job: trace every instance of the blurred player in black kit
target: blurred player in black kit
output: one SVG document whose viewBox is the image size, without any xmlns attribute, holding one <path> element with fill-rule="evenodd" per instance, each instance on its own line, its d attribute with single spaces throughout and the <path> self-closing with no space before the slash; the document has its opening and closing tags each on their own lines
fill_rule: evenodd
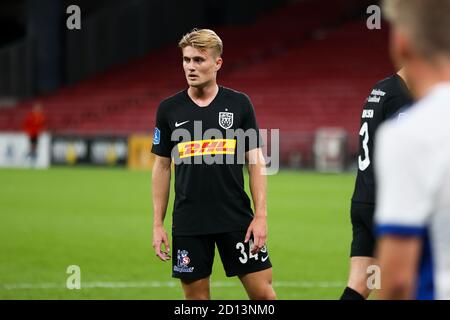
<svg viewBox="0 0 450 320">
<path fill-rule="evenodd" d="M 362 300 L 367 299 L 371 291 L 367 283 L 368 277 L 368 268 L 373 265 L 378 265 L 374 256 L 374 249 L 376 240 L 373 227 L 373 220 L 376 202 L 375 195 L 376 182 L 374 176 L 374 156 L 375 134 L 381 123 L 394 116 L 401 118 L 405 114 L 401 112 L 413 102 L 407 84 L 403 70 L 377 83 L 372 90 L 362 111 L 360 132 L 360 147 L 358 161 L 358 171 L 351 206 L 351 218 L 353 234 L 350 256 L 350 269 L 348 283 L 341 297 L 342 300 Z"/>
</svg>

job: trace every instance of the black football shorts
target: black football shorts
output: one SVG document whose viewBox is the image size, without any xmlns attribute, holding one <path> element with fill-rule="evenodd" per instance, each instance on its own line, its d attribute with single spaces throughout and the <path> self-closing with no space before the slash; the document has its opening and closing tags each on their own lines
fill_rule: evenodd
<svg viewBox="0 0 450 320">
<path fill-rule="evenodd" d="M 353 238 L 351 246 L 351 250 L 350 257 L 360 256 L 369 257 L 374 257 L 375 239 L 373 226 L 374 210 L 374 204 L 352 202 L 351 209 L 351 218 L 353 234 Z"/>
<path fill-rule="evenodd" d="M 206 235 L 184 236 L 173 236 L 172 265 L 172 277 L 187 280 L 195 280 L 205 278 L 211 275 L 215 252 L 215 246 L 217 246 L 226 275 L 229 277 L 251 273 L 267 269 L 272 267 L 266 245 L 256 254 L 250 253 L 250 246 L 254 240 L 244 243 L 246 231 L 239 231 L 225 233 Z"/>
</svg>

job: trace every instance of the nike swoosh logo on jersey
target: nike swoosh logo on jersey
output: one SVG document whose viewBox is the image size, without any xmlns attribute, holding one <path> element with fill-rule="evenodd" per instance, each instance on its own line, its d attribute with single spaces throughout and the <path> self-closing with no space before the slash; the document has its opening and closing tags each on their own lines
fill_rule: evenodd
<svg viewBox="0 0 450 320">
<path fill-rule="evenodd" d="M 261 258 L 261 261 L 264 262 L 270 257 L 267 255 L 266 256 Z"/>
<path fill-rule="evenodd" d="M 189 120 L 182 122 L 178 123 L 178 122 L 175 123 L 175 127 L 178 127 L 190 121 Z"/>
</svg>

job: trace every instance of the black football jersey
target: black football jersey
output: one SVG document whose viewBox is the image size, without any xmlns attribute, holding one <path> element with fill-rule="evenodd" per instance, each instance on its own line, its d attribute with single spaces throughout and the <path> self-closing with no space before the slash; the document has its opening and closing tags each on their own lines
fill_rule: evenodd
<svg viewBox="0 0 450 320">
<path fill-rule="evenodd" d="M 376 131 L 382 122 L 394 116 L 401 117 L 408 106 L 412 104 L 412 98 L 404 80 L 396 74 L 377 83 L 372 90 L 363 109 L 361 117 L 361 125 L 359 133 L 359 138 L 360 146 L 358 160 L 358 171 L 352 201 L 357 202 L 375 204 L 375 189 L 376 185 L 374 173 L 374 165 L 373 161 L 375 148 L 374 149 Z"/>
<path fill-rule="evenodd" d="M 237 160 L 245 159 L 245 152 L 260 146 L 261 142 L 252 103 L 247 95 L 219 85 L 219 90 L 213 101 L 207 107 L 199 107 L 189 96 L 186 89 L 161 102 L 157 111 L 156 124 L 153 141 L 152 152 L 158 156 L 171 157 L 175 165 L 175 198 L 173 210 L 172 233 L 177 236 L 210 234 L 246 230 L 253 218 L 250 200 L 244 189 L 243 163 Z M 256 140 L 242 135 L 230 135 L 230 131 L 239 129 L 247 133 L 248 130 L 256 133 Z"/>
</svg>

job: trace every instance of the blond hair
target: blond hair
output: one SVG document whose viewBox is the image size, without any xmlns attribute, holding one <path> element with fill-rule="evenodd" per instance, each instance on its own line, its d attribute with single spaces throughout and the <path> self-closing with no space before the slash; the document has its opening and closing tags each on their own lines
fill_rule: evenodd
<svg viewBox="0 0 450 320">
<path fill-rule="evenodd" d="M 191 46 L 200 50 L 212 49 L 216 52 L 217 56 L 221 56 L 223 51 L 223 45 L 222 41 L 218 35 L 213 31 L 209 29 L 193 29 L 192 31 L 184 35 L 179 42 L 178 46 L 182 49 L 188 46 Z"/>
<path fill-rule="evenodd" d="M 384 14 L 388 21 L 395 26 L 399 27 L 406 31 L 413 43 L 414 47 L 421 56 L 429 60 L 433 60 L 439 56 L 450 57 L 450 0 L 383 0 L 383 8 Z"/>
</svg>

